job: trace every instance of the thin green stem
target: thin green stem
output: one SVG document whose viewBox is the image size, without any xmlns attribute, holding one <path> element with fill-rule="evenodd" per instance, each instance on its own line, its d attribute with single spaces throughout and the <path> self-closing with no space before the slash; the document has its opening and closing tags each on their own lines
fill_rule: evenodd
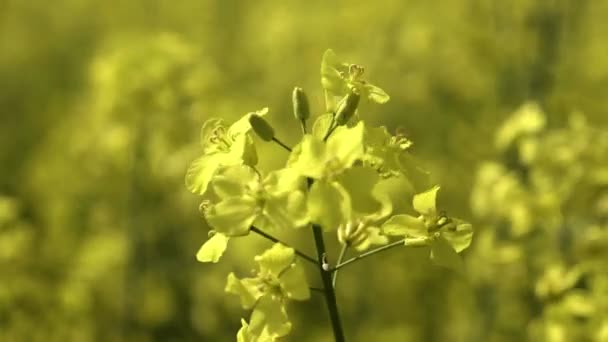
<svg viewBox="0 0 608 342">
<path fill-rule="evenodd" d="M 306 124 L 305 120 L 300 120 L 300 124 L 303 136 L 304 135 L 308 134 L 307 133 Z"/>
<path fill-rule="evenodd" d="M 326 141 L 333 132 L 337 126 L 335 124 L 335 114 L 333 115 L 327 130 L 323 138 L 323 141 Z"/>
<path fill-rule="evenodd" d="M 405 244 L 406 238 L 399 240 L 364 253 L 340 263 L 340 262 L 334 267 L 329 271 L 336 272 L 340 269 L 350 264 L 367 257 L 371 256 L 380 252 L 385 251 L 398 246 L 408 246 Z M 413 247 L 420 247 L 423 245 L 410 245 Z"/>
<path fill-rule="evenodd" d="M 343 262 L 348 250 L 348 245 L 346 244 L 344 244 L 341 249 L 337 263 L 337 265 L 338 265 Z M 338 274 L 338 270 L 336 268 L 334 272 L 333 270 L 332 286 L 335 288 Z"/>
<path fill-rule="evenodd" d="M 316 224 L 312 225 L 313 234 L 317 251 L 318 265 L 322 280 L 325 299 L 328 309 L 334 337 L 336 342 L 345 342 L 344 331 L 340 320 L 334 288 L 332 284 L 332 279 L 331 272 L 324 268 L 324 262 L 326 255 L 326 250 L 323 237 L 323 232 L 321 226 Z"/>
<path fill-rule="evenodd" d="M 291 148 L 275 137 L 273 137 L 272 140 L 273 141 L 283 148 L 289 152 L 293 151 L 292 150 Z"/>
<path fill-rule="evenodd" d="M 276 243 L 280 243 L 286 246 L 290 246 L 276 238 L 271 235 L 264 232 L 258 228 L 254 226 L 250 226 L 250 230 L 271 241 Z M 311 257 L 304 253 L 294 248 L 295 253 L 299 256 L 308 261 L 316 265 L 318 264 L 318 261 L 312 257 Z"/>
<path fill-rule="evenodd" d="M 259 180 L 262 181 L 263 179 L 263 177 L 261 173 L 257 168 L 258 167 L 252 166 L 251 167 L 255 172 L 257 175 Z"/>
</svg>

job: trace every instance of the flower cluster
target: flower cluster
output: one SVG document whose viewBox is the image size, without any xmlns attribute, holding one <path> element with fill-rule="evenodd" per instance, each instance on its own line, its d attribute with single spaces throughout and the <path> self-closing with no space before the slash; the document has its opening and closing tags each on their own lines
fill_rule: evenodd
<svg viewBox="0 0 608 342">
<path fill-rule="evenodd" d="M 228 277 L 227 292 L 239 295 L 243 309 L 253 310 L 249 321 L 242 320 L 242 327 L 237 336 L 238 341 L 272 341 L 287 334 L 292 328 L 285 308 L 290 300 L 305 300 L 309 298 L 309 288 L 299 258 L 315 263 L 321 271 L 325 293 L 334 291 L 336 272 L 347 252 L 365 252 L 367 256 L 376 252 L 371 247 L 414 246 L 429 246 L 435 263 L 457 270 L 463 270 L 458 253 L 468 247 L 472 234 L 471 225 L 461 220 L 449 217 L 436 209 L 437 186 L 412 197 L 412 205 L 419 217 L 395 209 L 394 200 L 385 190 L 392 178 L 402 178 L 419 189 L 428 182 L 428 174 L 416 164 L 410 153 L 411 141 L 401 134 L 392 135 L 386 127 L 371 127 L 356 113 L 360 99 L 383 104 L 390 98 L 382 89 L 367 82 L 363 77 L 363 67 L 355 64 L 337 62 L 337 56 L 329 49 L 322 58 L 321 77 L 326 96 L 326 108 L 329 112 L 317 116 L 310 132 L 307 128 L 310 108 L 306 95 L 301 88 L 295 88 L 293 95 L 294 115 L 302 126 L 302 140 L 292 148 L 281 142 L 280 135 L 270 123 L 267 109 L 248 114 L 231 126 L 218 119 L 210 119 L 203 125 L 202 134 L 203 155 L 193 162 L 186 176 L 186 185 L 192 192 L 206 196 L 202 210 L 207 223 L 212 229 L 212 236 L 199 250 L 197 257 L 200 262 L 217 262 L 223 254 L 230 239 L 246 236 L 252 231 L 278 242 L 271 234 L 283 234 L 294 229 L 310 229 L 314 233 L 318 254 L 316 259 L 278 243 L 255 258 L 259 269 L 254 277 L 239 279 L 232 272 Z M 256 143 L 273 142 L 287 151 L 283 168 L 266 172 L 257 168 Z M 342 246 L 339 261 L 333 268 L 328 264 L 322 232 L 333 234 Z M 391 241 L 392 236 L 399 236 L 403 240 Z"/>
</svg>

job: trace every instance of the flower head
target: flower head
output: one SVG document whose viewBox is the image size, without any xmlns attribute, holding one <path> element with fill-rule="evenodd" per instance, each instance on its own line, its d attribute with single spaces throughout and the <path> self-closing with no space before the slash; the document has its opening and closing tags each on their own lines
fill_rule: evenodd
<svg viewBox="0 0 608 342">
<path fill-rule="evenodd" d="M 230 126 L 227 126 L 223 120 L 214 118 L 206 121 L 201 130 L 201 144 L 203 148 L 203 154 L 198 158 L 193 161 L 188 169 L 185 179 L 186 186 L 193 193 L 203 194 L 207 191 L 208 185 L 218 169 L 222 166 L 235 165 L 239 165 L 243 164 L 252 166 L 257 164 L 257 153 L 250 133 L 251 129 L 249 122 L 249 117 L 254 114 L 260 116 L 264 116 L 268 111 L 267 107 L 254 113 L 249 113 Z"/>
<path fill-rule="evenodd" d="M 413 197 L 413 209 L 419 213 L 417 217 L 405 214 L 395 215 L 385 222 L 381 228 L 385 235 L 404 236 L 406 245 L 431 245 L 431 258 L 437 263 L 450 268 L 462 269 L 461 261 L 456 254 L 469 247 L 473 232 L 471 224 L 459 219 L 448 217 L 445 212 L 437 210 L 436 197 L 440 186 L 436 186 Z"/>
<path fill-rule="evenodd" d="M 327 110 L 334 112 L 336 108 L 336 97 L 340 98 L 352 92 L 359 94 L 361 97 L 366 98 L 373 102 L 381 104 L 386 103 L 390 98 L 388 94 L 382 89 L 370 83 L 363 78 L 365 70 L 363 66 L 355 64 L 340 62 L 333 50 L 327 49 L 323 56 L 321 68 L 321 77 L 322 85 L 328 96 Z"/>
<path fill-rule="evenodd" d="M 248 309 L 253 309 L 249 323 L 245 323 L 240 334 L 244 338 L 248 336 L 252 337 L 265 335 L 269 338 L 275 338 L 288 334 L 291 328 L 291 324 L 288 320 L 285 308 L 286 303 L 290 300 L 304 301 L 310 298 L 310 292 L 303 269 L 296 261 L 296 256 L 294 250 L 277 243 L 260 255 L 256 256 L 255 260 L 259 266 L 255 277 L 239 279 L 233 273 L 229 273 L 226 288 L 226 292 L 234 294 L 240 297 L 243 308 Z M 249 339 L 254 342 L 261 339 Z"/>
</svg>

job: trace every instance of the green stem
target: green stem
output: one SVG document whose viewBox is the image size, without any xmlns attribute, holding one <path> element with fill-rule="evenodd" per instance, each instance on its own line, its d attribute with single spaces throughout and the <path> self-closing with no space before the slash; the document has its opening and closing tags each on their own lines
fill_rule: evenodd
<svg viewBox="0 0 608 342">
<path fill-rule="evenodd" d="M 323 237 L 323 232 L 321 226 L 313 223 L 312 227 L 316 248 L 317 249 L 318 265 L 323 285 L 323 289 L 326 303 L 328 308 L 329 314 L 334 336 L 336 342 L 345 342 L 345 339 L 342 325 L 340 320 L 334 288 L 332 284 L 332 273 L 324 269 L 324 262 L 326 254 L 326 250 Z"/>
<path fill-rule="evenodd" d="M 399 240 L 375 249 L 369 251 L 361 254 L 357 256 L 340 263 L 340 262 L 334 267 L 329 271 L 336 272 L 343 267 L 355 262 L 359 260 L 373 255 L 380 252 L 385 251 L 398 246 L 407 246 L 405 242 L 406 238 Z M 424 245 L 409 245 L 415 247 L 421 247 Z"/>
<path fill-rule="evenodd" d="M 289 245 L 270 235 L 264 232 L 258 228 L 254 226 L 250 226 L 250 230 L 271 241 L 276 243 L 280 243 L 286 246 L 290 246 Z M 316 265 L 319 263 L 318 261 L 304 253 L 294 248 L 295 253 L 299 256 L 308 261 Z"/>
<path fill-rule="evenodd" d="M 344 244 L 341 249 L 337 263 L 337 265 L 341 264 L 346 255 L 348 249 L 348 245 L 346 244 Z M 332 285 L 335 289 L 338 274 L 338 270 L 337 269 L 333 272 Z"/>
<path fill-rule="evenodd" d="M 289 152 L 293 151 L 292 150 L 291 148 L 275 137 L 273 137 L 272 140 L 273 141 L 283 148 Z"/>
<path fill-rule="evenodd" d="M 337 126 L 335 124 L 335 114 L 333 114 L 330 123 L 326 132 L 323 138 L 324 143 L 326 141 L 327 141 L 328 138 L 333 132 Z"/>
<path fill-rule="evenodd" d="M 300 120 L 300 124 L 303 135 L 306 135 L 307 133 L 306 124 L 305 120 Z"/>
</svg>

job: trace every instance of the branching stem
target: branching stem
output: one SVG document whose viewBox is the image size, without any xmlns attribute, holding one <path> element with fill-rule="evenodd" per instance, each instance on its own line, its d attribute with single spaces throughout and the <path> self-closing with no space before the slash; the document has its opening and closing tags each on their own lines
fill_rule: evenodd
<svg viewBox="0 0 608 342">
<path fill-rule="evenodd" d="M 398 246 L 402 246 L 406 245 L 405 243 L 406 239 L 405 238 L 377 248 L 361 254 L 347 260 L 343 262 L 340 262 L 334 267 L 329 271 L 336 272 L 340 269 L 350 264 L 367 257 L 371 256 L 380 252 L 385 251 Z M 411 245 L 418 247 L 421 245 Z"/>
<path fill-rule="evenodd" d="M 250 230 L 271 241 L 276 243 L 280 243 L 286 246 L 290 246 L 289 245 L 283 242 L 278 239 L 254 226 L 250 226 Z M 295 253 L 302 258 L 316 265 L 318 264 L 318 261 L 312 257 L 311 257 L 304 253 L 294 248 Z"/>
</svg>

